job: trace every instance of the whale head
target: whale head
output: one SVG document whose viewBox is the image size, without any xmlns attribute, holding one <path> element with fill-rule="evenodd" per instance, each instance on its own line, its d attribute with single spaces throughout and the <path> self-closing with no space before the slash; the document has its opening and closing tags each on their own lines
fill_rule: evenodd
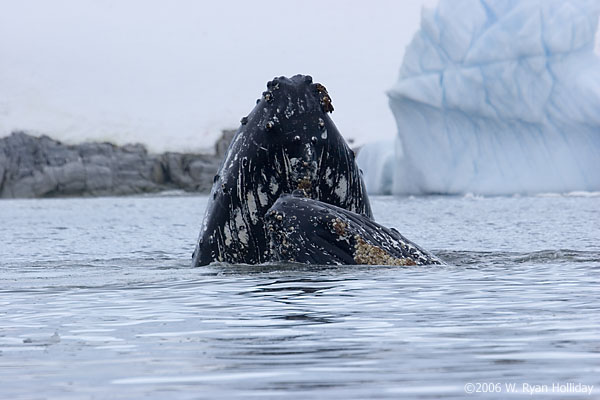
<svg viewBox="0 0 600 400">
<path fill-rule="evenodd" d="M 251 112 L 241 120 L 241 124 L 228 149 L 215 180 L 192 265 L 204 265 L 213 261 L 256 263 L 267 261 L 269 254 L 263 216 L 281 195 L 299 190 L 308 198 L 323 201 L 372 218 L 370 206 L 362 178 L 354 159 L 354 153 L 348 146 L 328 114 L 333 111 L 332 99 L 323 85 L 314 82 L 310 76 L 297 75 L 290 78 L 282 77 L 275 78 L 267 83 L 267 87 Z"/>
<path fill-rule="evenodd" d="M 248 130 L 252 132 L 253 140 L 261 144 L 259 149 L 265 149 L 271 156 L 271 172 L 276 174 L 283 194 L 297 189 L 304 190 L 309 197 L 319 198 L 319 190 L 323 184 L 324 167 L 330 160 L 332 150 L 336 151 L 341 146 L 346 153 L 351 152 L 328 114 L 333 111 L 332 100 L 323 84 L 313 83 L 311 76 L 297 75 L 291 78 L 281 77 L 275 78 L 267 83 L 267 88 L 248 117 L 242 119 L 242 126 L 239 130 Z"/>
</svg>

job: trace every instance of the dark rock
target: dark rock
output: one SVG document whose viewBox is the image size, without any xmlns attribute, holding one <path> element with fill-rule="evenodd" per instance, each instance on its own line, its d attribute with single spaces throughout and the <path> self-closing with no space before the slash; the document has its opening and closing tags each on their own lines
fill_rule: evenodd
<svg viewBox="0 0 600 400">
<path fill-rule="evenodd" d="M 177 153 L 151 154 L 141 144 L 118 146 L 108 143 L 85 143 L 78 145 L 67 145 L 46 136 L 37 137 L 21 132 L 16 132 L 7 137 L 0 139 L 0 198 L 14 198 L 73 196 L 123 195 L 175 189 L 182 189 L 188 191 L 210 191 L 213 178 L 223 155 Z M 224 153 L 232 138 L 228 130 L 224 134 L 217 144 L 217 150 Z"/>
<path fill-rule="evenodd" d="M 90 194 L 99 193 L 110 190 L 111 187 L 113 187 L 113 175 L 111 170 L 108 166 L 100 164 L 86 164 L 84 168 L 85 173 L 85 177 L 86 191 L 90 191 Z"/>
</svg>

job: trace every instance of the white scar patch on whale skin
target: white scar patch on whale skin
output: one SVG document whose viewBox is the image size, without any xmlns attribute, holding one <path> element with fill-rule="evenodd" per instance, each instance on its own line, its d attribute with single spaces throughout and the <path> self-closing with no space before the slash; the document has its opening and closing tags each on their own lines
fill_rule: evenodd
<svg viewBox="0 0 600 400">
<path fill-rule="evenodd" d="M 327 184 L 329 187 L 333 187 L 334 184 L 333 179 L 333 172 L 330 167 L 327 167 L 325 173 L 325 180 Z"/>
<path fill-rule="evenodd" d="M 275 195 L 277 192 L 279 188 L 279 185 L 275 177 L 273 175 L 270 180 L 269 188 L 272 195 Z"/>
<path fill-rule="evenodd" d="M 232 236 L 229 224 L 225 224 L 223 228 L 224 243 L 226 246 L 230 246 L 232 243 Z"/>
<path fill-rule="evenodd" d="M 338 197 L 341 201 L 342 200 L 346 199 L 347 195 L 348 187 L 348 183 L 345 176 L 341 176 L 338 182 L 338 184 L 334 191 L 334 192 Z"/>
<path fill-rule="evenodd" d="M 292 98 L 289 94 L 287 97 L 288 101 L 288 103 L 284 112 L 285 117 L 288 119 L 292 116 L 293 116 L 295 112 L 293 103 Z"/>
<path fill-rule="evenodd" d="M 234 220 L 236 225 L 237 235 L 239 240 L 241 244 L 247 245 L 249 239 L 247 231 L 248 231 L 248 228 L 239 209 L 237 209 L 235 213 Z"/>
<path fill-rule="evenodd" d="M 246 196 L 248 210 L 250 217 L 251 220 L 253 224 L 257 224 L 259 219 L 258 216 L 256 202 L 254 194 L 252 192 L 248 192 Z"/>
<path fill-rule="evenodd" d="M 274 154 L 273 163 L 276 171 L 282 172 L 281 171 L 281 165 L 279 161 L 279 157 L 278 159 L 277 154 L 278 153 Z"/>
<path fill-rule="evenodd" d="M 307 160 L 308 160 L 312 159 L 313 149 L 313 148 L 310 143 L 306 143 L 305 146 L 305 152 Z"/>
<path fill-rule="evenodd" d="M 288 180 L 291 176 L 290 174 L 292 170 L 290 158 L 289 157 L 285 150 L 282 150 L 283 165 L 285 174 L 288 178 Z"/>
</svg>

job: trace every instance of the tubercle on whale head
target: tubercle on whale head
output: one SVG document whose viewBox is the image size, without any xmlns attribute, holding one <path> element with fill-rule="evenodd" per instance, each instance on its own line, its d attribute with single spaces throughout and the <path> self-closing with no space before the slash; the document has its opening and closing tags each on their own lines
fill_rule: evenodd
<svg viewBox="0 0 600 400">
<path fill-rule="evenodd" d="M 303 75 L 296 75 L 290 78 L 276 77 L 267 83 L 267 88 L 250 114 L 241 118 L 239 132 L 251 133 L 252 141 L 262 143 L 260 148 L 271 154 L 284 152 L 285 160 L 279 164 L 281 175 L 287 177 L 289 188 L 303 190 L 313 198 L 318 198 L 319 176 L 319 165 L 330 156 L 327 148 L 345 147 L 347 146 L 334 124 L 326 113 L 334 111 L 327 89 L 322 84 L 313 82 L 312 77 Z"/>
<path fill-rule="evenodd" d="M 276 77 L 267 83 L 267 90 L 262 93 L 262 97 L 257 102 L 258 106 L 264 103 L 275 106 L 283 111 L 287 110 L 285 116 L 289 118 L 293 112 L 301 113 L 312 112 L 318 110 L 325 113 L 330 113 L 334 111 L 331 96 L 329 95 L 325 86 L 319 83 L 313 83 L 312 77 L 307 75 L 296 75 L 290 78 L 282 76 Z M 295 111 L 290 107 L 296 106 Z"/>
<path fill-rule="evenodd" d="M 301 75 L 296 75 L 289 79 L 284 77 L 275 78 L 267 83 L 267 87 L 268 91 L 263 92 L 263 98 L 268 102 L 273 101 L 274 95 L 274 91 L 279 90 L 282 83 L 288 84 L 290 80 L 296 85 L 305 85 L 318 97 L 320 106 L 322 111 L 332 113 L 334 109 L 330 95 L 329 95 L 325 86 L 319 83 L 313 83 L 312 77 L 308 75 L 305 76 Z"/>
<path fill-rule="evenodd" d="M 319 83 L 315 83 L 314 87 L 318 94 L 320 98 L 320 100 L 321 106 L 324 112 L 328 112 L 330 113 L 334 111 L 334 108 L 332 104 L 331 98 L 328 93 L 325 87 Z"/>
<path fill-rule="evenodd" d="M 257 104 L 249 114 L 241 118 L 240 130 L 262 131 L 269 135 L 264 140 L 293 132 L 296 135 L 305 133 L 314 145 L 318 139 L 326 140 L 332 134 L 336 136 L 337 129 L 327 114 L 333 111 L 331 99 L 325 87 L 319 83 L 313 83 L 312 77 L 303 75 L 296 75 L 290 78 L 276 77 L 267 83 L 267 90 L 263 92 L 261 98 L 257 100 Z"/>
</svg>

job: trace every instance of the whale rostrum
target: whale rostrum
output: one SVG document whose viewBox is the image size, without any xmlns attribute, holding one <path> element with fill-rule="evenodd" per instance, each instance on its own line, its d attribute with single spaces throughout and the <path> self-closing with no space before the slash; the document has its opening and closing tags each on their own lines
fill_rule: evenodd
<svg viewBox="0 0 600 400">
<path fill-rule="evenodd" d="M 270 247 L 273 261 L 294 262 L 310 264 L 334 265 L 349 264 L 390 265 L 406 266 L 410 265 L 441 264 L 440 260 L 403 236 L 397 230 L 387 228 L 366 217 L 330 204 L 304 197 L 304 193 L 296 191 L 291 195 L 282 195 L 265 215 L 266 224 L 270 239 Z"/>
</svg>

